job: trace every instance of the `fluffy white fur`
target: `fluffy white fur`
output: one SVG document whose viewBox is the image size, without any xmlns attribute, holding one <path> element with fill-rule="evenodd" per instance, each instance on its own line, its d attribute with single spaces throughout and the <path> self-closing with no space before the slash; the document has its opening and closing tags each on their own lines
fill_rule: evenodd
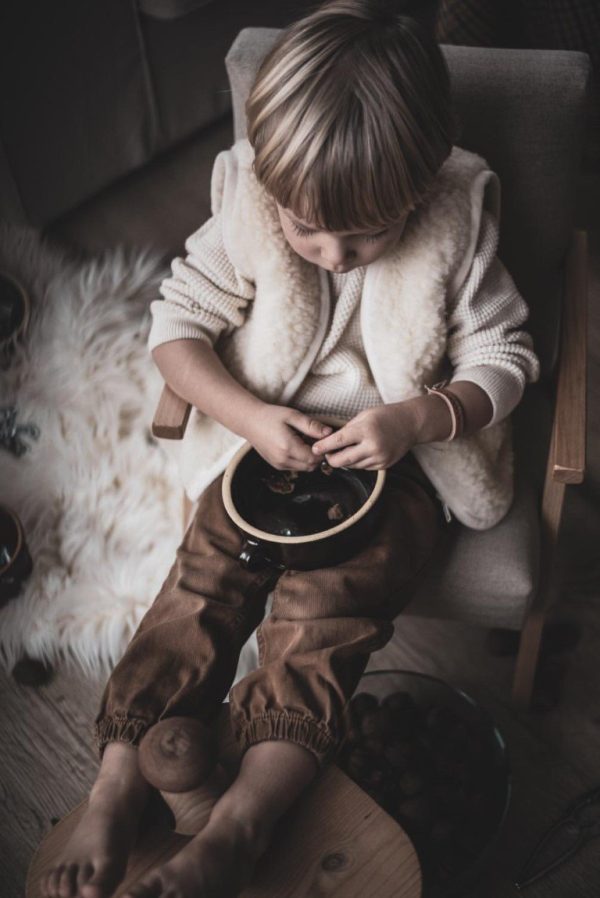
<svg viewBox="0 0 600 898">
<path fill-rule="evenodd" d="M 66 657 L 91 672 L 107 671 L 120 656 L 170 568 L 181 534 L 181 488 L 174 464 L 150 433 L 150 425 L 162 382 L 145 347 L 149 325 L 149 306 L 165 273 L 161 260 L 146 252 L 130 253 L 119 251 L 83 265 L 40 238 L 36 231 L 5 226 L 0 233 L 0 266 L 23 282 L 32 300 L 32 318 L 26 342 L 15 350 L 9 370 L 0 372 L 2 405 L 17 405 L 19 423 L 36 422 L 42 436 L 21 459 L 0 449 L 0 489 L 3 501 L 20 515 L 35 567 L 21 594 L 0 610 L 0 661 L 9 670 L 23 653 L 53 662 Z"/>
<path fill-rule="evenodd" d="M 16 348 L 9 369 L 1 372 L 1 405 L 17 405 L 19 423 L 36 422 L 42 434 L 20 459 L 0 449 L 0 496 L 20 516 L 35 566 L 21 593 L 0 611 L 0 663 L 7 670 L 24 654 L 53 663 L 64 661 L 91 673 L 107 675 L 118 660 L 169 571 L 182 535 L 182 485 L 174 462 L 151 434 L 150 425 L 163 383 L 145 345 L 150 324 L 149 305 L 166 273 L 160 259 L 147 252 L 115 252 L 83 264 L 67 256 L 65 251 L 42 240 L 34 229 L 0 227 L 0 268 L 19 278 L 32 298 L 32 318 L 26 341 Z M 254 633 L 242 650 L 234 683 L 257 666 L 258 649 Z"/>
</svg>

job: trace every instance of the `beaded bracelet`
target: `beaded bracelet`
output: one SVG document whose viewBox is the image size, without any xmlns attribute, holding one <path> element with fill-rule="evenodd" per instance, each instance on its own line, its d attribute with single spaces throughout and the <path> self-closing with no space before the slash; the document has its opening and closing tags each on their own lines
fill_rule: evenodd
<svg viewBox="0 0 600 898">
<path fill-rule="evenodd" d="M 451 441 L 460 437 L 464 433 L 465 419 L 464 408 L 461 402 L 457 396 L 446 388 L 449 381 L 445 380 L 435 384 L 431 387 L 425 385 L 426 394 L 432 394 L 440 396 L 446 404 L 450 412 L 452 421 L 452 428 L 449 436 L 443 441 Z"/>
</svg>

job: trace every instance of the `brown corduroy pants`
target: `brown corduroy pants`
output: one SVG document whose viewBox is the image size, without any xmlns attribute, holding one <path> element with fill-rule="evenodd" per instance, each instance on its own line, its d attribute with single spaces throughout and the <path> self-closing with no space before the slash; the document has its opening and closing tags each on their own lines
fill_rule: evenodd
<svg viewBox="0 0 600 898">
<path fill-rule="evenodd" d="M 231 722 L 242 751 L 263 740 L 286 739 L 310 749 L 321 767 L 332 758 L 339 744 L 341 714 L 366 667 L 370 653 L 385 646 L 394 632 L 394 621 L 414 591 L 418 575 L 432 555 L 438 537 L 445 524 L 438 499 L 414 461 L 403 460 L 388 471 L 379 524 L 369 543 L 351 559 L 336 566 L 309 571 L 248 571 L 237 560 L 244 539 L 226 514 L 221 497 L 221 476 L 205 490 L 166 580 L 105 686 L 93 736 L 101 757 L 107 742 L 117 740 L 136 745 L 149 727 L 167 716 L 191 716 L 209 723 L 217 714 L 229 691 Z M 258 626 L 259 666 L 231 688 L 242 646 Z M 273 590 L 271 614 L 263 620 L 267 596 Z"/>
</svg>

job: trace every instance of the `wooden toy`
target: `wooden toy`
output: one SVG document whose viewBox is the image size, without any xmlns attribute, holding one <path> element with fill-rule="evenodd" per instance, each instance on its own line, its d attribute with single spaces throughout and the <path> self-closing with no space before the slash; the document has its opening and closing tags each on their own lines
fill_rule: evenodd
<svg viewBox="0 0 600 898">
<path fill-rule="evenodd" d="M 252 884 L 240 893 L 240 898 L 351 898 L 421 898 L 421 871 L 415 850 L 403 829 L 334 764 L 329 764 L 282 819 L 271 844 L 258 863 Z M 149 870 L 173 857 L 206 823 L 216 799 L 235 777 L 241 758 L 229 724 L 229 709 L 226 703 L 212 730 L 188 718 L 168 718 L 148 731 L 140 745 L 140 769 L 157 790 L 149 804 L 128 863 L 126 874 L 112 898 L 118 898 Z M 63 848 L 87 808 L 86 799 L 48 832 L 30 863 L 26 885 L 26 898 L 41 898 L 39 883 Z"/>
</svg>

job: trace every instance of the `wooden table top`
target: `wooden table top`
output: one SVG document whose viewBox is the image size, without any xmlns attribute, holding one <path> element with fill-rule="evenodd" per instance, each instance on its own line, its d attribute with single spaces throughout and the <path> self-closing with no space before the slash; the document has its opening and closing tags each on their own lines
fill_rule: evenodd
<svg viewBox="0 0 600 898">
<path fill-rule="evenodd" d="M 403 829 L 365 792 L 334 764 L 330 764 L 318 776 L 281 821 L 273 841 L 257 864 L 252 884 L 240 894 L 240 898 L 365 898 L 420 898 L 422 889 L 420 865 L 412 843 Z M 149 818 L 142 821 L 137 842 L 130 856 L 125 877 L 112 898 L 118 898 L 150 869 L 168 860 L 190 840 L 191 836 L 173 831 L 173 818 L 157 791 L 148 809 Z M 58 823 L 44 838 L 30 864 L 26 885 L 26 898 L 42 898 L 38 882 L 60 854 L 87 807 L 86 799 Z M 227 705 L 216 723 L 220 761 L 233 777 L 242 757 L 230 729 Z M 207 785 L 204 803 L 202 793 L 198 798 L 199 806 L 206 805 L 204 814 L 207 819 L 215 799 Z"/>
</svg>

